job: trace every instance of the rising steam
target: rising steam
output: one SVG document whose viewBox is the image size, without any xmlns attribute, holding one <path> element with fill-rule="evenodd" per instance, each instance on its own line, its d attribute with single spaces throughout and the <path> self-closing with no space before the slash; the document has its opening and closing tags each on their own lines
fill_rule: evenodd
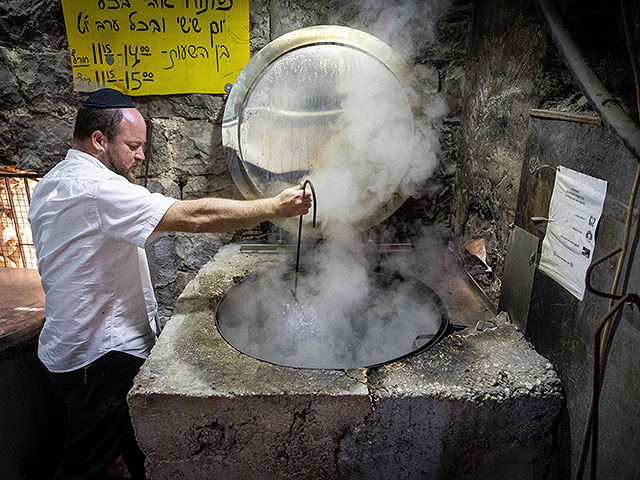
<svg viewBox="0 0 640 480">
<path fill-rule="evenodd" d="M 304 251 L 302 260 L 305 270 L 296 293 L 297 303 L 292 294 L 293 279 L 279 274 L 262 278 L 228 300 L 232 308 L 226 308 L 220 330 L 228 341 L 254 356 L 284 365 L 323 368 L 351 368 L 393 359 L 411 351 L 416 337 L 437 332 L 440 326 L 440 315 L 431 298 L 419 297 L 412 285 L 370 275 L 372 267 L 364 253 L 358 232 L 371 216 L 380 221 L 396 207 L 390 200 L 423 194 L 423 185 L 436 169 L 439 146 L 435 121 L 446 112 L 443 102 L 430 85 L 415 81 L 398 88 L 398 79 L 383 65 L 359 51 L 341 52 L 327 73 L 322 70 L 324 62 L 335 52 L 330 47 L 317 50 L 317 59 L 307 60 L 307 76 L 332 84 L 330 95 L 322 91 L 319 102 L 307 84 L 296 84 L 295 78 L 284 79 L 289 98 L 275 98 L 260 91 L 254 92 L 255 107 L 246 109 L 258 119 L 262 115 L 271 124 L 283 123 L 284 113 L 299 110 L 312 113 L 297 122 L 301 134 L 282 139 L 272 129 L 269 144 L 288 143 L 293 152 L 311 153 L 304 176 L 314 183 L 318 199 L 318 215 L 323 241 L 316 249 Z M 362 8 L 356 27 L 372 34 L 392 46 L 408 61 L 421 54 L 435 42 L 435 21 L 446 9 L 442 2 L 369 0 Z M 325 118 L 318 128 L 308 128 L 309 119 Z M 257 152 L 265 147 L 261 136 L 255 143 Z M 283 160 L 281 172 L 288 170 Z M 262 102 L 270 102 L 270 107 L 264 108 Z"/>
</svg>

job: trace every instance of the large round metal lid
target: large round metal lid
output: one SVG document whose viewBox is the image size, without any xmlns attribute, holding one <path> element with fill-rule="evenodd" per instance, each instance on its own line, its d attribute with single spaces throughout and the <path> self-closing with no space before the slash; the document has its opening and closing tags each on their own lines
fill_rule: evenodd
<svg viewBox="0 0 640 480">
<path fill-rule="evenodd" d="M 360 232 L 372 227 L 394 212 L 406 198 L 401 187 L 407 176 L 407 159 L 414 155 L 414 110 L 410 101 L 415 92 L 411 69 L 398 54 L 382 41 L 366 33 L 346 27 L 318 26 L 295 31 L 278 38 L 259 51 L 246 65 L 230 92 L 224 113 L 222 129 L 223 145 L 233 179 L 245 198 L 252 199 L 276 195 L 284 188 L 308 179 L 312 181 L 317 193 L 319 229 L 304 228 L 305 234 L 319 236 L 330 226 L 348 224 Z M 278 225 L 292 232 L 297 228 L 297 219 L 277 220 Z"/>
</svg>

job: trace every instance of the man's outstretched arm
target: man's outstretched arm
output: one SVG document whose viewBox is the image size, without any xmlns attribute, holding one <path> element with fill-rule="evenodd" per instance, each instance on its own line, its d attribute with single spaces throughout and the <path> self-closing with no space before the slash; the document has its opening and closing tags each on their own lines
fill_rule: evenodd
<svg viewBox="0 0 640 480">
<path fill-rule="evenodd" d="M 200 199 L 178 201 L 169 208 L 154 230 L 155 232 L 170 231 L 190 232 L 194 233 L 231 231 L 251 226 L 264 221 L 276 218 L 291 217 L 307 213 L 311 205 L 311 195 L 307 194 L 299 186 L 286 189 L 275 197 L 256 200 L 234 200 L 208 197 Z"/>
</svg>

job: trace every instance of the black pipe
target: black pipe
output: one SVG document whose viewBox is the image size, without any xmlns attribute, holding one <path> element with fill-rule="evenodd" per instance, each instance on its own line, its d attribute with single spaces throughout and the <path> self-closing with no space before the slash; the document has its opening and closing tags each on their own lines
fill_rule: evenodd
<svg viewBox="0 0 640 480">
<path fill-rule="evenodd" d="M 543 21 L 558 51 L 580 89 L 606 125 L 616 134 L 631 153 L 640 161 L 640 129 L 633 120 L 618 103 L 591 68 L 587 66 L 586 62 L 579 48 L 569 33 L 560 12 L 556 6 L 554 0 L 535 0 Z"/>
</svg>

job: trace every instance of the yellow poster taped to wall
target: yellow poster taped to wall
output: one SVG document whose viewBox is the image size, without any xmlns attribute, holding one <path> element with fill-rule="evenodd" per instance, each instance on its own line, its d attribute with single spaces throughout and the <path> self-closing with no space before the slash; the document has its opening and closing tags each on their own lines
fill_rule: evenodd
<svg viewBox="0 0 640 480">
<path fill-rule="evenodd" d="M 129 95 L 196 93 L 228 94 L 234 81 L 249 59 L 249 0 L 62 0 L 74 81 L 75 91 L 91 92 L 104 87 L 111 87 Z"/>
</svg>

